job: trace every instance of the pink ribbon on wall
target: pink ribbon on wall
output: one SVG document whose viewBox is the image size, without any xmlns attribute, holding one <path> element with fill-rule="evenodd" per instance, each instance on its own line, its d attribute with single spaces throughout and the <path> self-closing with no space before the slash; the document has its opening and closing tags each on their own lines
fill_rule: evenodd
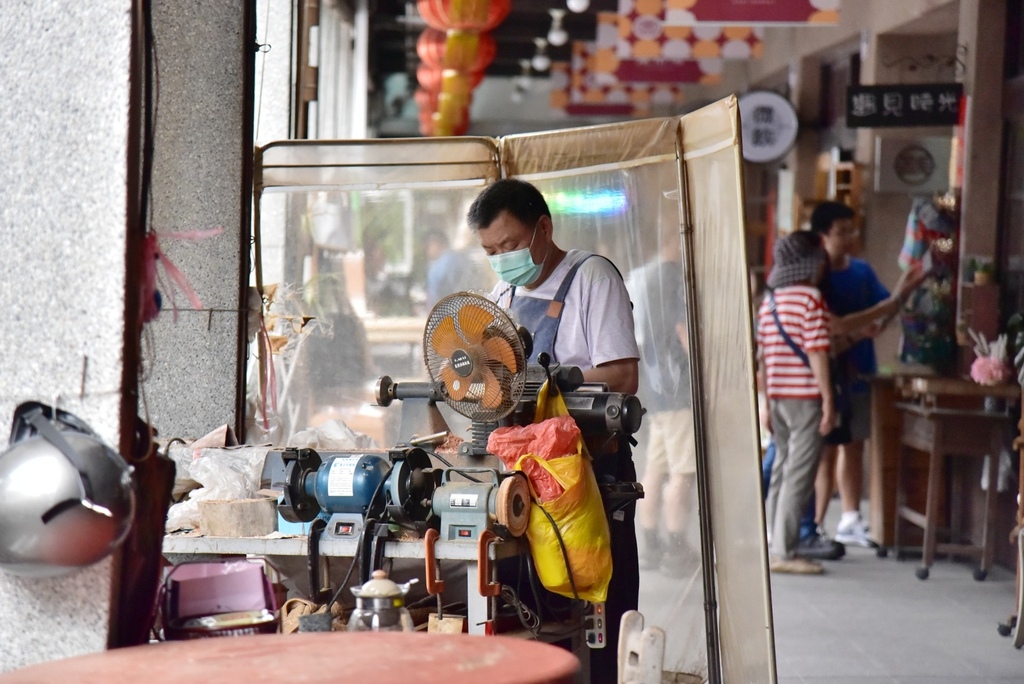
<svg viewBox="0 0 1024 684">
<path fill-rule="evenodd" d="M 160 246 L 160 239 L 175 239 L 195 242 L 220 235 L 223 231 L 223 227 L 218 226 L 210 229 L 180 232 L 160 233 L 153 231 L 147 233 L 143 245 L 143 275 L 141 285 L 140 315 L 143 323 L 147 323 L 156 319 L 161 309 L 161 290 L 169 295 L 172 307 L 174 320 L 176 323 L 178 310 L 175 295 L 175 289 L 180 289 L 195 310 L 202 309 L 202 302 L 185 275 L 167 256 Z M 172 283 L 168 284 L 161 275 L 158 264 L 162 264 L 165 272 Z"/>
</svg>

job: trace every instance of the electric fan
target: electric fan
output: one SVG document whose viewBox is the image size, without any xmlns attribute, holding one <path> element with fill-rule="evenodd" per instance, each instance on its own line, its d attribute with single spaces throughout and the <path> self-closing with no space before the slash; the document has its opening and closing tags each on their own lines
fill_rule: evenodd
<svg viewBox="0 0 1024 684">
<path fill-rule="evenodd" d="M 496 422 L 513 411 L 523 392 L 527 367 L 524 345 L 513 322 L 503 310 L 484 296 L 461 291 L 442 298 L 430 312 L 425 326 L 423 346 L 425 363 L 432 380 L 440 384 L 448 405 L 460 414 L 479 422 Z"/>
</svg>

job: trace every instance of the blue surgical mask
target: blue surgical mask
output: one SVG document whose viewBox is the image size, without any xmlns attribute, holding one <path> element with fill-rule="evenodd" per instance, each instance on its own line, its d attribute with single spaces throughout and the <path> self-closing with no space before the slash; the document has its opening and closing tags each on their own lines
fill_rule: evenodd
<svg viewBox="0 0 1024 684">
<path fill-rule="evenodd" d="M 504 253 L 489 255 L 488 259 L 492 268 L 500 278 L 514 286 L 527 286 L 536 280 L 544 265 L 534 263 L 530 250 L 536 237 L 537 231 L 536 227 L 529 247 Z"/>
</svg>

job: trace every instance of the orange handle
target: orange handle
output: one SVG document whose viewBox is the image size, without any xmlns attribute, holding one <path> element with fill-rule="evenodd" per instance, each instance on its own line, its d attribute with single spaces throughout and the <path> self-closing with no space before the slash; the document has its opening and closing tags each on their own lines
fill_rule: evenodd
<svg viewBox="0 0 1024 684">
<path fill-rule="evenodd" d="M 480 595 L 485 597 L 489 596 L 494 597 L 499 596 L 501 592 L 501 584 L 498 582 L 489 582 L 491 568 L 488 550 L 491 542 L 498 540 L 497 534 L 489 530 L 485 530 L 481 532 L 478 542 L 478 587 Z"/>
<path fill-rule="evenodd" d="M 445 582 L 437 578 L 434 543 L 439 539 L 439 534 L 437 530 L 431 528 L 427 530 L 424 540 L 425 542 L 425 587 L 427 592 L 432 595 L 437 595 L 442 593 L 445 588 Z"/>
</svg>

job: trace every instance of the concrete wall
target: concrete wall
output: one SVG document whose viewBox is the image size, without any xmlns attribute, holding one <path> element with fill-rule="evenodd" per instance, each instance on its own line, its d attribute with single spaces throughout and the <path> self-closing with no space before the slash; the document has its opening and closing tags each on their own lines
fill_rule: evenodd
<svg viewBox="0 0 1024 684">
<path fill-rule="evenodd" d="M 118 445 L 122 382 L 128 216 L 129 69 L 131 37 L 130 0 L 98 0 L 86 3 L 4 3 L 0 28 L 0 182 L 4 202 L 0 203 L 0 310 L 5 311 L 0 336 L 5 362 L 0 364 L 0 426 L 9 426 L 15 405 L 30 399 L 58 405 L 86 420 L 109 444 Z M 0 671 L 106 647 L 112 561 L 108 560 L 63 579 L 26 579 L 0 572 Z"/>
<path fill-rule="evenodd" d="M 247 281 L 251 178 L 242 175 L 252 156 L 252 74 L 256 36 L 245 24 L 252 9 L 245 0 L 159 0 L 153 4 L 154 31 L 159 67 L 159 83 L 152 199 L 152 227 L 159 233 L 186 232 L 221 227 L 222 234 L 195 242 L 167 237 L 160 241 L 168 259 L 185 274 L 203 304 L 195 311 L 179 290 L 174 296 L 178 304 L 177 322 L 171 304 L 171 292 L 163 291 L 164 311 L 147 329 L 143 349 L 144 379 L 143 389 L 150 420 L 162 438 L 196 438 L 225 423 L 236 426 L 239 410 L 236 400 L 241 375 L 239 339 L 245 336 L 246 310 L 240 283 Z M 166 276 L 167 290 L 175 289 Z"/>
<path fill-rule="evenodd" d="M 3 8 L 0 60 L 0 183 L 5 190 L 0 212 L 0 253 L 6 257 L 0 276 L 0 305 L 7 314 L 0 340 L 9 362 L 0 365 L 0 425 L 8 425 L 14 406 L 28 398 L 56 404 L 86 419 L 112 446 L 121 444 L 120 415 L 134 412 L 136 338 L 124 330 L 134 314 L 125 308 L 138 286 L 126 265 L 127 244 L 139 225 L 132 193 L 140 173 L 138 161 L 129 157 L 132 1 L 99 0 L 89 3 L 17 3 Z M 204 303 L 196 312 L 178 291 L 178 322 L 172 316 L 170 281 L 164 273 L 164 313 L 145 330 L 143 347 L 144 403 L 139 406 L 162 437 L 193 437 L 236 419 L 240 348 L 242 283 L 247 267 L 249 228 L 252 101 L 252 10 L 245 0 L 163 0 L 151 5 L 159 71 L 151 227 L 162 234 L 222 226 L 221 235 L 197 243 L 165 237 L 161 242 L 168 258 L 184 273 Z M 106 648 L 114 563 L 109 559 L 70 576 L 56 579 L 26 579 L 0 573 L 0 671 Z"/>
</svg>

